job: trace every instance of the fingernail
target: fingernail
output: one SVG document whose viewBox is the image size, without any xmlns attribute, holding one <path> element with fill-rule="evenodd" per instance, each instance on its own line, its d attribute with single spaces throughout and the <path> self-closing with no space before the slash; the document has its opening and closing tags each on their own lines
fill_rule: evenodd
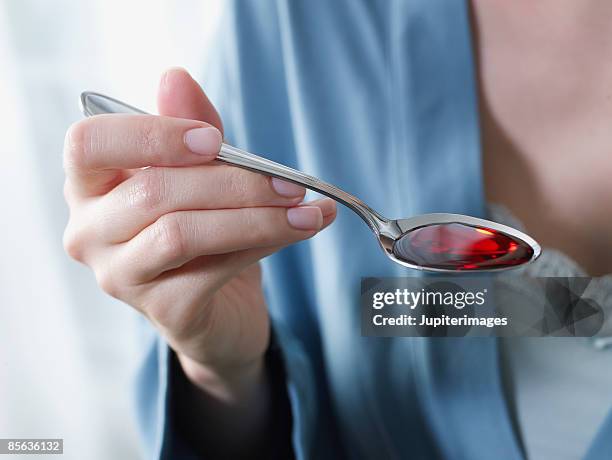
<svg viewBox="0 0 612 460">
<path fill-rule="evenodd" d="M 161 77 L 160 86 L 164 87 L 165 89 L 168 85 L 169 78 L 175 73 L 179 72 L 180 73 L 184 73 L 188 75 L 190 74 L 183 67 L 175 66 L 174 67 L 170 67 L 165 70 Z"/>
<path fill-rule="evenodd" d="M 333 214 L 336 210 L 336 202 L 329 198 L 322 198 L 324 199 L 317 200 L 310 203 L 308 205 L 317 206 L 321 211 L 323 218 Z"/>
<path fill-rule="evenodd" d="M 318 230 L 322 227 L 323 221 L 323 217 L 320 208 L 313 206 L 301 206 L 288 209 L 287 216 L 289 224 L 294 228 L 300 230 Z"/>
<path fill-rule="evenodd" d="M 287 197 L 299 197 L 305 195 L 305 188 L 296 184 L 289 182 L 276 178 L 272 178 L 272 187 L 279 195 Z"/>
<path fill-rule="evenodd" d="M 213 127 L 204 127 L 200 128 L 192 129 L 186 132 L 184 136 L 184 142 L 188 149 L 194 153 L 205 156 L 216 157 L 221 147 L 222 137 L 220 131 Z"/>
</svg>

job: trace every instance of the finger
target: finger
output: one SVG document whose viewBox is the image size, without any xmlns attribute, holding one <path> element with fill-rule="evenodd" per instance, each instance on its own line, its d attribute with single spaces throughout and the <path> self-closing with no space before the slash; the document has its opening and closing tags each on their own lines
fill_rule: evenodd
<svg viewBox="0 0 612 460">
<path fill-rule="evenodd" d="M 164 214 L 176 211 L 281 206 L 295 206 L 303 200 L 305 188 L 239 168 L 225 165 L 201 166 L 185 168 L 149 168 L 138 172 L 101 198 L 93 211 L 97 217 L 95 227 L 100 238 L 109 243 L 117 243 L 129 240 Z"/>
<path fill-rule="evenodd" d="M 220 273 L 225 275 L 229 278 L 238 271 L 257 262 L 262 259 L 282 249 L 285 246 L 277 246 L 249 249 L 235 253 L 224 265 Z M 307 203 L 308 206 L 316 206 L 320 208 L 323 216 L 323 223 L 319 232 L 328 227 L 335 220 L 337 213 L 336 202 L 328 198 L 324 198 Z"/>
<path fill-rule="evenodd" d="M 282 249 L 286 244 L 273 246 L 252 248 L 227 254 L 222 254 L 211 256 L 199 257 L 189 262 L 190 266 L 189 271 L 193 274 L 197 265 L 201 270 L 205 270 L 210 274 L 214 265 L 214 279 L 217 284 L 221 284 L 241 270 Z M 332 199 L 324 198 L 304 204 L 308 206 L 318 206 L 323 216 L 323 223 L 319 232 L 327 227 L 334 221 L 337 214 L 336 204 Z M 181 269 L 165 272 L 162 276 L 167 278 L 174 276 L 174 272 L 178 273 L 182 273 Z M 161 277 L 159 277 L 154 281 L 158 282 Z M 191 262 L 196 262 L 195 266 Z"/>
<path fill-rule="evenodd" d="M 180 303 L 189 304 L 194 301 L 211 295 L 230 278 L 265 257 L 281 249 L 283 245 L 248 249 L 231 253 L 201 256 L 196 257 L 180 267 L 163 272 L 160 276 L 150 279 L 143 278 L 142 267 L 147 264 L 141 260 L 141 255 L 133 252 L 133 248 L 129 248 L 124 245 L 108 247 L 98 257 L 104 263 L 94 264 L 96 276 L 102 289 L 112 296 L 123 300 L 135 306 L 140 310 L 146 310 L 146 305 L 162 305 L 171 304 L 178 309 Z M 320 199 L 307 204 L 319 207 L 324 215 L 322 229 L 331 224 L 336 216 L 336 207 L 334 201 L 327 199 Z"/>
<path fill-rule="evenodd" d="M 247 208 L 230 210 L 182 211 L 166 214 L 129 241 L 120 246 L 115 258 L 116 268 L 112 270 L 131 284 L 148 282 L 166 271 L 175 269 L 200 256 L 230 253 L 255 248 L 282 246 L 314 236 L 322 227 L 324 222 L 323 213 L 327 216 L 335 212 L 335 206 L 331 200 L 325 199 L 310 206 L 301 206 L 288 209 L 280 208 Z"/>
<path fill-rule="evenodd" d="M 112 255 L 106 254 L 103 260 L 111 262 L 95 272 L 99 283 L 106 292 L 113 296 L 124 300 L 144 310 L 147 304 L 154 306 L 172 304 L 173 308 L 179 308 L 181 304 L 188 305 L 200 299 L 210 297 L 215 291 L 236 274 L 281 249 L 283 245 L 255 248 L 223 254 L 199 256 L 177 268 L 163 272 L 160 276 L 150 280 L 143 280 L 136 271 L 140 268 L 132 263 L 139 259 L 126 252 L 112 248 Z M 322 199 L 307 204 L 319 207 L 325 215 L 322 229 L 331 224 L 336 216 L 336 207 L 334 202 L 328 199 Z M 125 264 L 127 258 L 129 264 Z"/>
<path fill-rule="evenodd" d="M 86 119 L 72 125 L 67 134 L 64 163 L 68 179 L 76 191 L 87 194 L 96 194 L 114 181 L 121 170 L 151 166 L 184 166 L 202 164 L 212 161 L 219 152 L 221 144 L 221 134 L 217 129 L 203 122 L 176 118 L 148 115 L 113 114 L 100 115 Z"/>
<path fill-rule="evenodd" d="M 157 99 L 159 114 L 174 117 L 198 120 L 206 122 L 216 127 L 223 133 L 222 124 L 218 113 L 196 81 L 192 78 L 186 70 L 181 68 L 170 68 L 162 76 L 159 87 Z"/>
</svg>

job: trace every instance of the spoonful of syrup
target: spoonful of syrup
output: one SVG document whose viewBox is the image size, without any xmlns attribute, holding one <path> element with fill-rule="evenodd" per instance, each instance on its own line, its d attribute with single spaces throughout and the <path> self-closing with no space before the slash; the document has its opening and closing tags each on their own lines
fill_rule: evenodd
<svg viewBox="0 0 612 460">
<path fill-rule="evenodd" d="M 421 215 L 405 219 L 390 220 L 382 216 L 359 199 L 336 187 L 304 173 L 223 143 L 216 160 L 295 183 L 334 199 L 351 209 L 366 223 L 376 236 L 385 254 L 392 260 L 404 266 L 421 270 L 437 272 L 479 271 L 496 271 L 516 267 L 534 260 L 540 255 L 541 249 L 537 242 L 527 235 L 513 228 L 483 219 L 457 214 L 440 213 Z M 146 112 L 107 96 L 92 92 L 82 92 L 81 97 L 82 112 L 87 116 L 109 113 L 126 113 L 145 114 Z"/>
</svg>

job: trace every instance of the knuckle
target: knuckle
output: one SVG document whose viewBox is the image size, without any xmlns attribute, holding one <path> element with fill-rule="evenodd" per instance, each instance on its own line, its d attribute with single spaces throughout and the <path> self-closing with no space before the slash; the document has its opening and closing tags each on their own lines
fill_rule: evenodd
<svg viewBox="0 0 612 460">
<path fill-rule="evenodd" d="M 116 279 L 114 270 L 104 269 L 102 270 L 96 270 L 95 274 L 97 283 L 100 288 L 106 293 L 111 296 L 115 298 L 119 298 L 120 292 L 119 285 Z"/>
<path fill-rule="evenodd" d="M 162 260 L 167 261 L 179 259 L 185 255 L 186 248 L 184 231 L 180 221 L 176 214 L 166 214 L 159 218 L 155 226 L 154 242 L 155 248 Z"/>
<path fill-rule="evenodd" d="M 82 167 L 87 165 L 87 158 L 92 148 L 92 119 L 85 119 L 72 124 L 68 129 L 66 133 L 64 148 L 64 167 L 67 169 L 73 167 Z"/>
<path fill-rule="evenodd" d="M 136 131 L 134 141 L 137 149 L 144 154 L 153 158 L 156 159 L 161 155 L 160 150 L 164 133 L 163 132 L 163 124 L 159 117 L 152 116 L 150 117 L 143 117 L 143 122 Z"/>
<path fill-rule="evenodd" d="M 69 222 L 64 231 L 63 236 L 63 246 L 66 253 L 72 258 L 82 263 L 83 259 L 83 246 L 84 248 L 83 239 L 78 231 L 76 231 L 73 224 Z"/>
<path fill-rule="evenodd" d="M 166 178 L 164 172 L 158 168 L 148 168 L 137 173 L 130 182 L 127 193 L 128 195 L 128 204 L 132 207 L 146 210 L 150 210 L 158 208 L 164 197 L 166 188 Z"/>
<path fill-rule="evenodd" d="M 265 208 L 259 219 L 260 222 L 264 222 L 266 224 L 259 224 L 258 227 L 261 228 L 262 233 L 260 238 L 264 246 L 271 246 L 281 244 L 286 244 L 287 242 L 295 240 L 293 229 L 288 224 L 286 215 L 287 210 L 283 208 Z"/>
<path fill-rule="evenodd" d="M 268 243 L 272 238 L 269 222 L 269 219 L 261 219 L 262 215 L 266 213 L 266 209 L 248 208 L 244 214 L 243 223 L 245 231 L 244 233 L 250 241 L 251 245 L 255 247 Z"/>
<path fill-rule="evenodd" d="M 251 189 L 258 192 L 259 196 L 266 197 L 275 197 L 276 199 L 277 194 L 273 190 L 272 186 L 271 177 L 267 176 L 261 174 L 248 172 L 248 181 L 249 179 Z"/>
<path fill-rule="evenodd" d="M 108 274 L 102 273 L 102 280 L 107 282 L 108 286 L 106 286 L 111 288 L 113 297 L 117 297 L 119 294 L 119 285 L 122 292 L 130 288 L 137 287 L 141 282 L 141 281 L 128 254 L 127 254 L 120 251 L 115 253 L 107 259 L 107 265 L 105 270 L 109 272 Z"/>
<path fill-rule="evenodd" d="M 227 196 L 231 196 L 240 203 L 247 203 L 251 199 L 252 193 L 249 181 L 247 177 L 246 171 L 233 167 L 227 167 L 222 181 L 221 184 L 221 192 Z"/>
</svg>

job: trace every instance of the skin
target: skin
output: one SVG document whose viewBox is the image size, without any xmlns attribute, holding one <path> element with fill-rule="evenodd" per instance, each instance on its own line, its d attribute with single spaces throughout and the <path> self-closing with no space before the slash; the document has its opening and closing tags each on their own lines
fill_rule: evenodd
<svg viewBox="0 0 612 460">
<path fill-rule="evenodd" d="M 598 1 L 547 0 L 535 2 L 523 0 L 509 2 L 476 0 L 472 2 L 475 49 L 478 65 L 485 187 L 488 200 L 504 204 L 523 221 L 527 229 L 543 246 L 560 249 L 574 259 L 592 276 L 612 273 L 612 221 L 607 210 L 612 200 L 612 162 L 610 158 L 612 139 L 612 61 L 606 57 L 612 56 L 612 2 Z"/>
<path fill-rule="evenodd" d="M 223 129 L 217 113 L 197 84 L 183 71 L 176 68 L 163 76 L 159 92 L 159 117 L 100 116 L 77 123 L 68 131 L 65 152 L 66 181 L 65 194 L 72 214 L 65 235 L 65 248 L 72 257 L 92 267 L 103 290 L 136 308 L 156 326 L 174 350 L 193 390 L 188 395 L 195 419 L 205 415 L 216 420 L 192 438 L 237 459 L 262 446 L 269 422 L 270 396 L 262 359 L 269 340 L 269 322 L 262 291 L 258 261 L 281 247 L 311 237 L 335 219 L 335 205 L 326 200 L 313 203 L 320 214 L 309 230 L 297 230 L 288 225 L 286 208 L 298 205 L 303 195 L 282 200 L 271 191 L 269 180 L 253 173 L 215 164 L 186 150 L 181 140 L 187 128 L 210 125 Z M 612 221 L 605 211 L 612 200 L 610 149 L 612 142 L 612 66 L 601 57 L 612 55 L 609 24 L 612 18 L 612 2 L 561 0 L 526 1 L 474 0 L 471 7 L 477 64 L 486 199 L 506 205 L 542 245 L 563 250 L 594 276 L 612 272 Z"/>
<path fill-rule="evenodd" d="M 194 440 L 237 458 L 264 447 L 270 400 L 262 359 L 269 342 L 270 326 L 262 289 L 259 260 L 286 245 L 312 237 L 334 220 L 336 213 L 335 203 L 327 198 L 300 206 L 306 190 L 292 186 L 292 198 L 276 193 L 271 178 L 212 161 L 219 149 L 221 136 L 205 155 L 192 153 L 185 144 L 185 133 L 191 129 L 212 126 L 223 130 L 219 116 L 197 83 L 183 69 L 170 69 L 161 79 L 158 97 L 159 116 L 139 115 L 102 115 L 80 121 L 71 126 L 66 136 L 64 162 L 66 174 L 65 197 L 70 209 L 70 219 L 64 235 L 64 246 L 69 255 L 92 268 L 102 290 L 137 309 L 157 328 L 174 351 L 192 388 L 188 392 L 195 415 L 204 413 L 216 421 L 192 436 Z M 298 229 L 289 220 L 289 212 L 301 213 Z"/>
</svg>

